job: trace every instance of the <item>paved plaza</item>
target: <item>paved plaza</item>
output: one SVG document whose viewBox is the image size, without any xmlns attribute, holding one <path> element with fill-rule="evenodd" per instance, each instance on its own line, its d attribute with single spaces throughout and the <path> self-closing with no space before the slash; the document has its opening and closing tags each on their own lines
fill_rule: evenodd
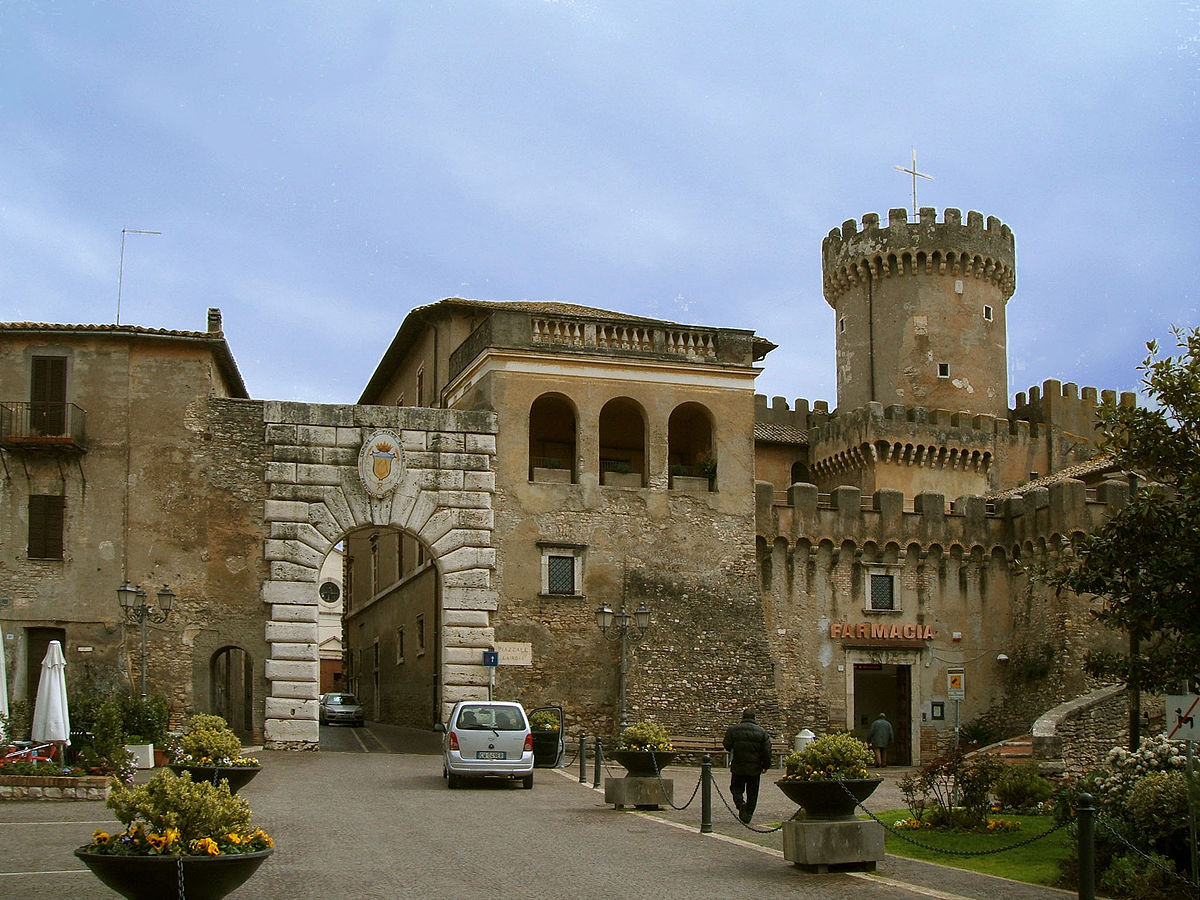
<svg viewBox="0 0 1200 900">
<path fill-rule="evenodd" d="M 366 729 L 322 728 L 322 753 L 258 752 L 264 771 L 241 792 L 254 810 L 256 823 L 276 837 L 276 852 L 233 898 L 399 898 L 403 897 L 572 898 L 705 898 L 710 897 L 889 898 L 1064 898 L 1071 894 L 888 856 L 876 874 L 808 875 L 782 859 L 780 832 L 764 834 L 743 827 L 713 796 L 714 835 L 700 835 L 700 796 L 686 810 L 651 813 L 613 810 L 591 786 L 593 771 L 589 762 L 587 784 L 580 784 L 577 764 L 564 770 L 538 770 L 532 792 L 507 783 L 485 783 L 450 792 L 442 779 L 437 736 L 370 724 Z M 71 854 L 97 828 L 112 829 L 117 823 L 101 802 L 0 803 L 0 896 L 7 898 L 114 898 Z M 772 784 L 777 772 L 764 776 L 756 828 L 778 823 L 795 810 Z M 699 778 L 699 768 L 672 767 L 677 805 L 685 804 Z M 889 780 L 873 809 L 901 806 L 893 784 L 897 771 L 889 770 Z M 727 794 L 727 776 L 718 772 L 715 786 Z"/>
</svg>

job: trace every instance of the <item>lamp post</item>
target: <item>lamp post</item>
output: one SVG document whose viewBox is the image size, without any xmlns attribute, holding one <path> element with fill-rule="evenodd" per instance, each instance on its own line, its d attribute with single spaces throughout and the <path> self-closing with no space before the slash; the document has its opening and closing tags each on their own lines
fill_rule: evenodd
<svg viewBox="0 0 1200 900">
<path fill-rule="evenodd" d="M 634 645 L 640 641 L 650 624 L 651 614 L 643 601 L 632 614 L 628 613 L 623 602 L 619 612 L 615 612 L 605 603 L 595 612 L 597 624 L 606 640 L 620 642 L 620 704 L 619 708 L 620 722 L 619 726 L 622 733 L 627 727 L 626 683 L 628 664 L 628 650 L 631 643 L 630 630 L 631 624 L 637 628 L 637 633 L 632 641 Z"/>
<path fill-rule="evenodd" d="M 146 682 L 146 624 L 147 620 L 157 624 L 167 622 L 176 596 L 166 584 L 157 593 L 158 606 L 148 605 L 146 592 L 140 587 L 134 587 L 127 581 L 117 589 L 118 599 L 126 624 L 139 624 L 141 631 L 141 697 L 143 701 L 147 699 Z"/>
</svg>

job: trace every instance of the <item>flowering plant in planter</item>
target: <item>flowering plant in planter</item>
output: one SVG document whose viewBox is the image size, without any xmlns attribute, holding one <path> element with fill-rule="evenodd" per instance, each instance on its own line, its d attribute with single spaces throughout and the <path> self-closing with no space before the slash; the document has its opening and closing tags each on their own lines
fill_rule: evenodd
<svg viewBox="0 0 1200 900">
<path fill-rule="evenodd" d="M 782 781 L 842 781 L 868 778 L 867 768 L 873 761 L 872 752 L 866 744 L 848 732 L 823 734 L 803 750 L 790 752 L 784 759 L 785 774 Z"/>
<path fill-rule="evenodd" d="M 533 712 L 530 716 L 530 724 L 532 729 L 538 731 L 558 731 L 560 722 L 557 715 L 553 712 L 549 710 L 540 710 Z"/>
<path fill-rule="evenodd" d="M 674 749 L 670 742 L 668 730 L 663 726 L 651 720 L 642 720 L 629 726 L 621 733 L 616 749 L 621 750 L 648 751 L 670 751 Z"/>
<path fill-rule="evenodd" d="M 114 782 L 107 804 L 126 827 L 124 832 L 113 834 L 100 830 L 94 831 L 92 843 L 80 848 L 81 852 L 115 856 L 157 856 L 161 855 L 210 856 L 246 854 L 270 849 L 274 845 L 271 837 L 263 830 L 250 828 L 251 811 L 245 801 L 230 792 L 226 784 L 194 783 L 187 772 L 177 776 L 168 770 L 160 770 L 147 783 L 130 787 Z"/>
<path fill-rule="evenodd" d="M 197 714 L 189 720 L 187 732 L 179 739 L 177 752 L 173 752 L 173 763 L 183 766 L 228 767 L 257 767 L 261 764 L 256 758 L 241 756 L 241 741 L 233 731 L 229 729 L 225 719 L 217 715 Z"/>
</svg>

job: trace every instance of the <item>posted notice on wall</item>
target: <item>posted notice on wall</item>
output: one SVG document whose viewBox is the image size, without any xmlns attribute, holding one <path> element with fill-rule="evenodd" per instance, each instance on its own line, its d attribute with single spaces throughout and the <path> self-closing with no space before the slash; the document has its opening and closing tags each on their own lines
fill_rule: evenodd
<svg viewBox="0 0 1200 900">
<path fill-rule="evenodd" d="M 499 654 L 499 666 L 532 666 L 532 645 L 528 642 L 494 642 L 494 648 Z"/>
</svg>

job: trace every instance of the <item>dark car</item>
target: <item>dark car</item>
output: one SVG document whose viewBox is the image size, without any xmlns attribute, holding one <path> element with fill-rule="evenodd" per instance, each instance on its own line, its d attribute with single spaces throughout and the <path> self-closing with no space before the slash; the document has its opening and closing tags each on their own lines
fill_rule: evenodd
<svg viewBox="0 0 1200 900">
<path fill-rule="evenodd" d="M 348 693 L 327 693 L 321 698 L 319 709 L 319 720 L 321 724 L 332 724 L 345 723 L 360 727 L 364 726 L 364 715 L 363 708 L 355 696 Z"/>
</svg>

